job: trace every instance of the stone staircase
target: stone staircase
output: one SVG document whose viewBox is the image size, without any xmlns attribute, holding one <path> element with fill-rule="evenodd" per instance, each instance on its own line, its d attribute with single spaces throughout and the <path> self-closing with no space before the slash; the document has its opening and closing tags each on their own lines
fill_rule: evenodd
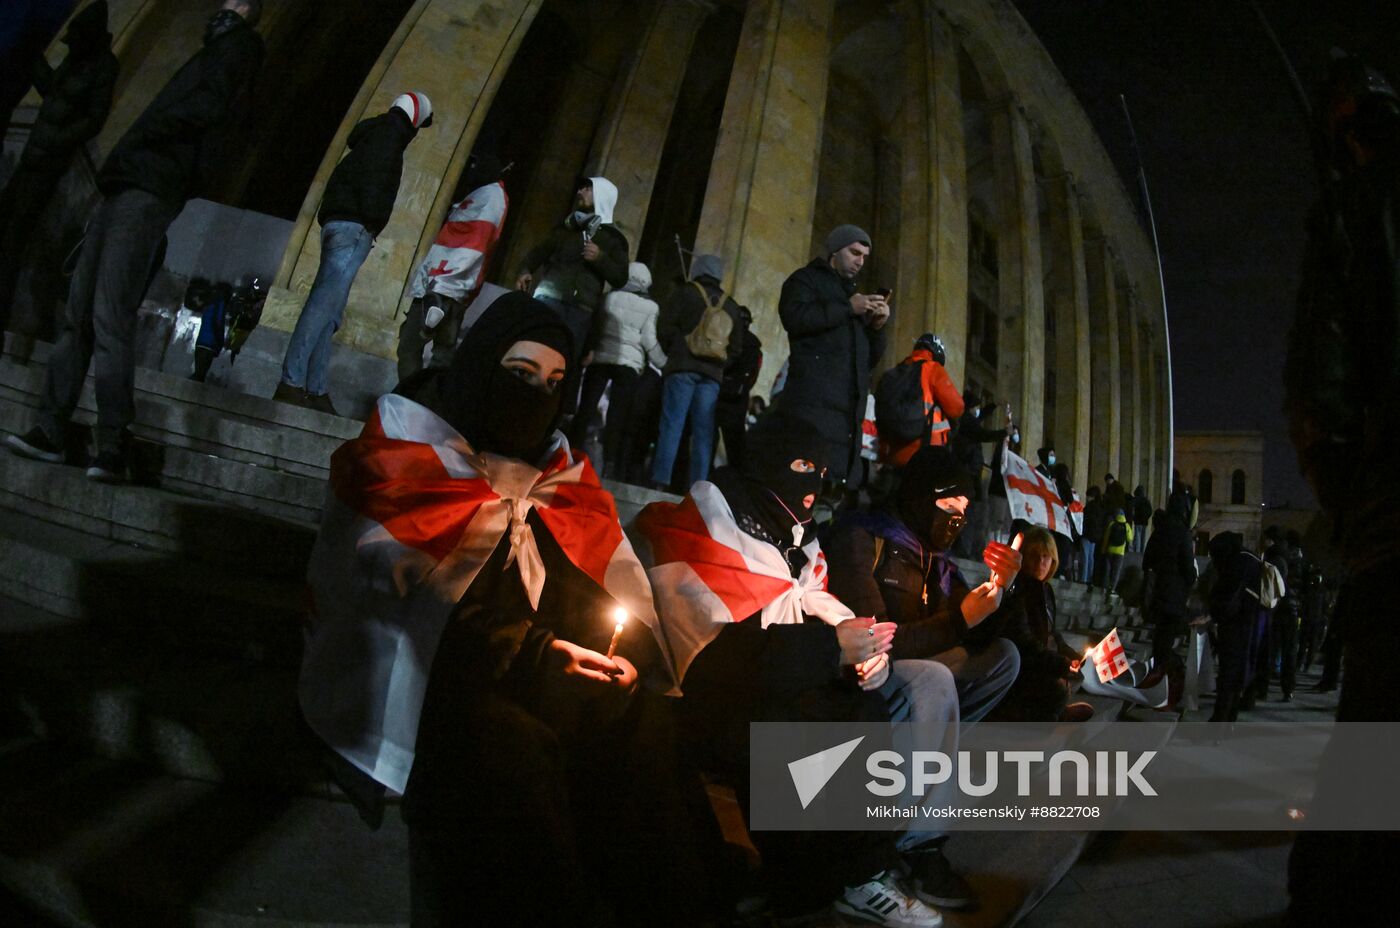
<svg viewBox="0 0 1400 928">
<path fill-rule="evenodd" d="M 140 368 L 136 376 L 139 485 L 109 486 L 89 482 L 78 468 L 41 465 L 0 452 L 0 761 L 0 907 L 10 894 L 45 921 L 74 926 L 192 924 L 202 926 L 399 926 L 407 923 L 406 836 L 397 814 L 372 833 L 327 781 L 296 707 L 295 682 L 300 655 L 305 564 L 314 538 L 331 452 L 361 424 Z M 951 925 L 1013 924 L 1067 872 L 1089 838 L 1085 832 L 962 835 L 949 851 L 985 897 L 979 912 L 949 918 Z M 30 427 L 44 379 L 42 365 L 0 359 L 0 433 Z M 625 522 L 659 494 L 626 485 L 609 485 Z M 1074 603 L 1092 627 L 1127 626 L 1130 609 Z M 89 384 L 75 421 L 90 424 L 94 410 Z M 1096 725 L 1116 719 L 1121 703 L 1103 700 Z"/>
</svg>

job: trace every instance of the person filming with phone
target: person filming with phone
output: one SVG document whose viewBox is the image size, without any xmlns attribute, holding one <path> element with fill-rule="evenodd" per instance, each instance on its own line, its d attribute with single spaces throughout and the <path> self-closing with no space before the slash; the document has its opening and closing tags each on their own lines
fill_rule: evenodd
<svg viewBox="0 0 1400 928">
<path fill-rule="evenodd" d="M 788 277 L 780 293 L 779 314 L 791 346 L 787 382 L 773 407 L 809 425 L 827 446 L 831 480 L 838 484 L 846 480 L 858 458 L 871 373 L 885 350 L 885 329 L 891 314 L 889 291 L 860 294 L 856 280 L 872 250 L 870 235 L 855 225 L 838 225 L 825 239 L 824 253 Z"/>
</svg>

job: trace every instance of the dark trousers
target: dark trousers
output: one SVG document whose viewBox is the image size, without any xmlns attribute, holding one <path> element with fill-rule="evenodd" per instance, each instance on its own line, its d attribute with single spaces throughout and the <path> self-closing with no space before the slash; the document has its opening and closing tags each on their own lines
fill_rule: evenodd
<svg viewBox="0 0 1400 928">
<path fill-rule="evenodd" d="M 0 196 L 0 334 L 8 328 L 16 283 L 21 268 L 27 245 L 33 236 L 34 228 L 62 178 L 67 164 L 60 164 L 57 168 L 28 166 L 22 163 L 15 169 Z"/>
<path fill-rule="evenodd" d="M 430 341 L 433 347 L 430 361 L 427 366 L 440 369 L 448 366 L 454 352 L 466 309 L 462 302 L 435 294 L 413 299 L 399 332 L 397 370 L 400 383 L 424 369 L 423 352 Z M 444 311 L 444 318 L 431 330 L 424 328 L 428 305 L 436 305 Z"/>
<path fill-rule="evenodd" d="M 40 425 L 51 442 L 63 446 L 67 425 L 78 402 L 90 362 L 94 368 L 98 414 L 96 435 L 99 452 L 121 452 L 124 435 L 134 418 L 135 340 L 137 313 L 166 230 L 184 205 L 135 188 L 107 196 L 98 204 L 89 222 L 49 362 Z"/>
<path fill-rule="evenodd" d="M 609 402 L 603 434 L 603 472 L 612 479 L 623 479 L 628 462 L 627 450 L 631 443 L 631 405 L 639 373 L 624 365 L 594 363 L 584 373 L 578 411 L 570 427 L 568 435 L 571 447 L 583 448 L 589 427 L 601 398 L 610 385 Z"/>
<path fill-rule="evenodd" d="M 1255 693 L 1260 700 L 1266 698 L 1271 681 L 1277 677 L 1282 694 L 1286 696 L 1292 693 L 1295 685 L 1297 629 L 1298 623 L 1296 606 L 1285 600 L 1275 608 L 1270 618 L 1268 641 L 1261 657 L 1255 682 Z"/>
<path fill-rule="evenodd" d="M 715 422 L 724 444 L 728 465 L 737 467 L 742 465 L 744 455 L 749 395 L 746 393 L 739 397 L 725 397 L 722 393 L 715 407 Z"/>
</svg>

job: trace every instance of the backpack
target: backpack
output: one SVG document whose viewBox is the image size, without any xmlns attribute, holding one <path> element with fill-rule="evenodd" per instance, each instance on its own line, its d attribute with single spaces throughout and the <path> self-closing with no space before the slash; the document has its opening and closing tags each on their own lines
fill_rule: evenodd
<svg viewBox="0 0 1400 928">
<path fill-rule="evenodd" d="M 1272 610 L 1286 595 L 1287 587 L 1283 576 L 1276 566 L 1261 558 L 1260 586 L 1259 601 L 1262 606 Z"/>
<path fill-rule="evenodd" d="M 1114 547 L 1124 546 L 1127 542 L 1127 524 L 1116 519 L 1110 525 L 1108 533 L 1108 547 Z"/>
<path fill-rule="evenodd" d="M 875 391 L 877 429 L 881 437 L 893 445 L 899 445 L 928 436 L 928 416 L 925 410 L 922 381 L 922 367 L 925 360 L 912 363 L 904 362 L 884 373 Z"/>
<path fill-rule="evenodd" d="M 685 338 L 685 344 L 691 355 L 699 359 L 721 361 L 727 360 L 730 340 L 734 326 L 734 318 L 723 308 L 727 295 L 721 291 L 719 299 L 713 304 L 705 287 L 697 281 L 692 281 L 704 300 L 705 308 L 696 326 Z"/>
</svg>

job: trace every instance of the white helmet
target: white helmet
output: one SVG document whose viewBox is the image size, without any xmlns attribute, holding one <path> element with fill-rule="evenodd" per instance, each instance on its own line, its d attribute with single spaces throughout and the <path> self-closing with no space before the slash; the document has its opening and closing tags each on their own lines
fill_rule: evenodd
<svg viewBox="0 0 1400 928">
<path fill-rule="evenodd" d="M 427 95 L 420 92 L 409 92 L 399 95 L 394 101 L 392 107 L 402 110 L 408 117 L 415 128 L 426 128 L 431 124 L 432 116 L 432 108 L 431 103 Z"/>
</svg>

